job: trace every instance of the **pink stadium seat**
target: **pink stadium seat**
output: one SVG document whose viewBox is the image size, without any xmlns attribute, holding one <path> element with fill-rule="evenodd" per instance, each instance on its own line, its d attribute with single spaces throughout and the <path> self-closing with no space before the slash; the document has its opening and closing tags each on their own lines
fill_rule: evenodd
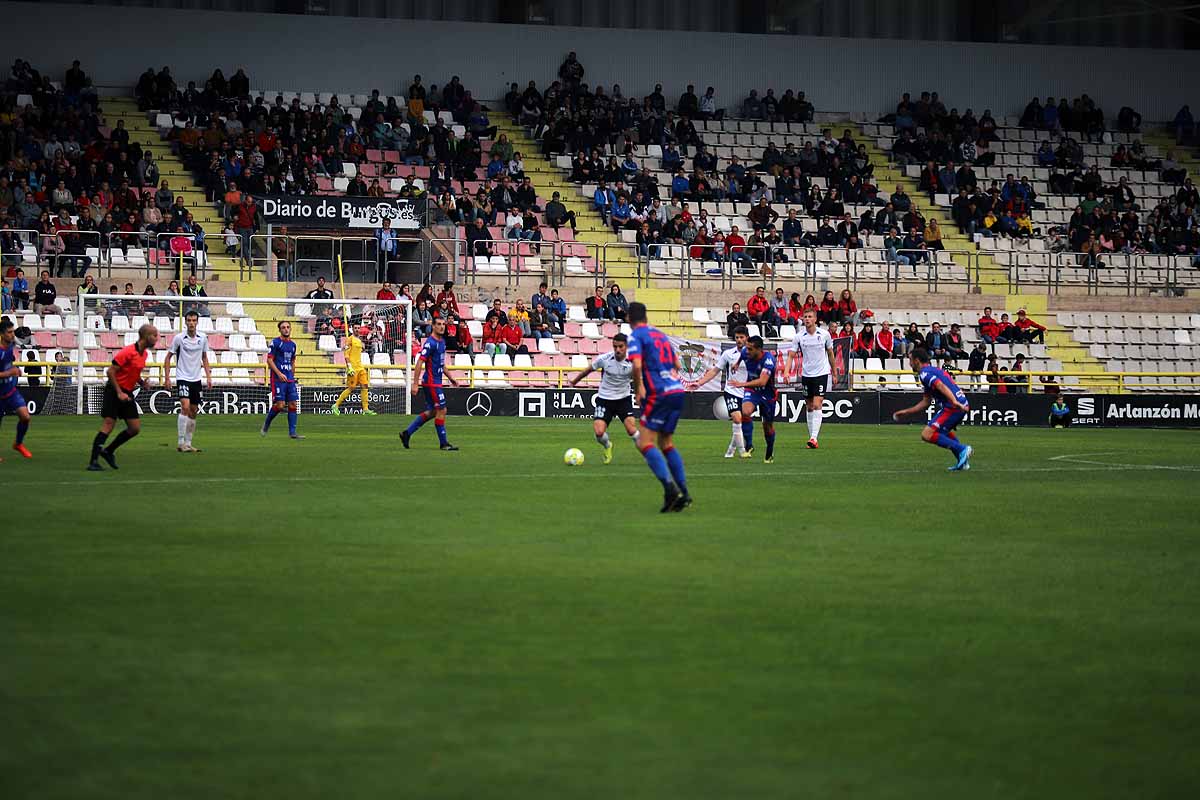
<svg viewBox="0 0 1200 800">
<path fill-rule="evenodd" d="M 221 334 L 208 334 L 208 342 L 211 349 L 215 351 L 225 350 L 227 347 L 226 337 Z"/>
<path fill-rule="evenodd" d="M 400 155 L 398 151 L 389 150 L 384 152 L 382 160 L 386 163 L 399 164 L 400 162 Z M 402 175 L 406 173 L 401 172 L 398 174 Z"/>
<path fill-rule="evenodd" d="M 603 338 L 608 339 L 615 335 L 619 332 L 619 325 L 613 322 L 606 322 L 602 325 L 601 332 Z"/>
<path fill-rule="evenodd" d="M 567 337 L 572 338 L 582 337 L 582 327 L 580 323 L 574 322 L 567 322 L 564 327 L 564 332 Z"/>
<path fill-rule="evenodd" d="M 54 343 L 55 338 L 53 333 L 42 331 L 34 333 L 34 342 L 35 346 L 41 349 L 51 348 L 55 346 Z"/>
<path fill-rule="evenodd" d="M 416 177 L 427 181 L 431 175 L 431 168 L 427 166 L 417 166 L 414 168 Z"/>
<path fill-rule="evenodd" d="M 379 162 L 383 160 L 383 151 L 376 149 L 366 149 L 366 157 L 369 162 Z"/>
<path fill-rule="evenodd" d="M 121 346 L 121 339 L 119 335 L 115 333 L 108 332 L 100 334 L 99 342 L 102 347 L 110 349 L 115 349 Z"/>
<path fill-rule="evenodd" d="M 561 353 L 565 355 L 572 355 L 579 352 L 579 344 L 575 339 L 569 338 L 565 338 L 556 342 Z"/>
<path fill-rule="evenodd" d="M 57 334 L 57 347 L 61 348 L 70 349 L 75 348 L 77 344 L 77 336 L 75 332 L 62 331 Z"/>
</svg>

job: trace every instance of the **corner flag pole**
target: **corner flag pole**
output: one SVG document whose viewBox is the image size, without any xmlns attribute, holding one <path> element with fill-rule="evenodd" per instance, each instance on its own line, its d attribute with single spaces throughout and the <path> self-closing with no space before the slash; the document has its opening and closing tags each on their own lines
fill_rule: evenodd
<svg viewBox="0 0 1200 800">
<path fill-rule="evenodd" d="M 337 260 L 338 274 L 338 281 L 342 300 L 343 328 L 345 335 L 349 335 L 348 312 L 348 307 L 345 303 L 346 297 L 343 272 L 343 264 L 342 257 L 339 253 Z"/>
</svg>

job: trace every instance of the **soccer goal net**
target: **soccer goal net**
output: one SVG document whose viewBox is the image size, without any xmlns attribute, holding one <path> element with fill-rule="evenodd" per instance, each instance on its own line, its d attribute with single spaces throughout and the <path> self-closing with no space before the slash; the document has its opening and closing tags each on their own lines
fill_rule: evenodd
<svg viewBox="0 0 1200 800">
<path fill-rule="evenodd" d="M 48 414 L 98 413 L 107 369 L 118 350 L 137 342 L 144 326 L 153 326 L 158 336 L 147 358 L 144 387 L 134 396 L 144 415 L 176 413 L 178 407 L 181 360 L 187 360 L 186 352 L 172 353 L 173 338 L 187 334 L 189 311 L 196 314 L 196 333 L 204 335 L 212 385 L 208 389 L 201 369 L 201 413 L 234 414 L 263 414 L 271 403 L 273 375 L 266 360 L 283 323 L 288 323 L 295 348 L 294 374 L 302 413 L 329 413 L 345 391 L 338 413 L 362 413 L 362 389 L 366 388 L 367 409 L 379 413 L 410 413 L 411 403 L 408 388 L 413 360 L 412 331 L 407 302 L 340 299 L 199 297 L 139 295 L 80 294 L 76 312 L 62 318 L 63 347 L 44 356 L 52 362 L 61 351 L 70 367 L 60 366 L 46 402 Z M 198 349 L 191 347 L 193 367 Z M 170 375 L 164 371 L 170 354 Z M 189 364 L 183 364 L 186 380 Z"/>
</svg>

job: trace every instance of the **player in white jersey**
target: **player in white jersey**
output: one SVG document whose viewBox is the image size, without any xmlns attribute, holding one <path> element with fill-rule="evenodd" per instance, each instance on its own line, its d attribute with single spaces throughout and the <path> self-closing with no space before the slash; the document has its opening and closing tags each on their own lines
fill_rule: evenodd
<svg viewBox="0 0 1200 800">
<path fill-rule="evenodd" d="M 722 377 L 723 389 L 722 398 L 732 423 L 732 437 L 724 458 L 733 458 L 735 454 L 745 458 L 746 451 L 742 425 L 742 408 L 744 391 L 741 387 L 747 380 L 746 368 L 741 358 L 741 352 L 745 348 L 748 338 L 748 329 L 744 326 L 737 326 L 734 330 L 735 347 L 724 350 L 718 357 L 716 365 L 708 370 L 700 379 L 689 384 L 689 390 L 703 385 L 718 375 Z"/>
<path fill-rule="evenodd" d="M 172 340 L 163 364 L 164 387 L 170 389 L 172 359 L 176 360 L 177 377 L 180 411 L 177 422 L 179 452 L 201 452 L 191 444 L 202 399 L 201 377 L 202 373 L 207 390 L 212 388 L 211 369 L 207 355 L 208 345 L 206 334 L 197 331 L 198 313 L 189 310 L 185 316 L 185 331 L 175 335 Z"/>
<path fill-rule="evenodd" d="M 612 463 L 613 446 L 607 432 L 609 425 L 614 418 L 620 418 L 626 431 L 636 446 L 639 436 L 639 431 L 632 398 L 632 380 L 633 364 L 627 357 L 627 336 L 618 332 L 612 339 L 613 352 L 600 355 L 579 373 L 570 379 L 570 385 L 575 386 L 592 372 L 601 372 L 601 384 L 596 396 L 593 427 L 596 440 L 604 450 L 603 464 Z"/>
<path fill-rule="evenodd" d="M 807 448 L 818 449 L 818 438 L 822 420 L 824 396 L 836 379 L 835 360 L 832 338 L 829 333 L 818 326 L 815 310 L 810 309 L 803 314 L 803 327 L 792 340 L 794 349 L 788 356 L 788 374 L 794 376 L 797 357 L 801 359 L 801 380 L 806 393 L 808 437 Z"/>
</svg>

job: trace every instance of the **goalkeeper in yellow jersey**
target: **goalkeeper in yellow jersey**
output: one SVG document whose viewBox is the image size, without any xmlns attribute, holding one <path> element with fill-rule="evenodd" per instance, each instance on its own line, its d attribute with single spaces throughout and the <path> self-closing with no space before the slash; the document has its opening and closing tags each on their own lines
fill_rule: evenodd
<svg viewBox="0 0 1200 800">
<path fill-rule="evenodd" d="M 369 329 L 364 326 L 358 329 L 358 336 L 351 332 L 342 343 L 346 358 L 346 387 L 337 399 L 331 408 L 331 413 L 336 416 L 340 414 L 340 406 L 350 395 L 353 390 L 358 387 L 360 394 L 362 413 L 366 415 L 373 415 L 377 413 L 369 409 L 368 395 L 369 391 L 369 371 L 364 366 L 362 361 L 364 346 L 362 338 L 369 334 Z"/>
</svg>

